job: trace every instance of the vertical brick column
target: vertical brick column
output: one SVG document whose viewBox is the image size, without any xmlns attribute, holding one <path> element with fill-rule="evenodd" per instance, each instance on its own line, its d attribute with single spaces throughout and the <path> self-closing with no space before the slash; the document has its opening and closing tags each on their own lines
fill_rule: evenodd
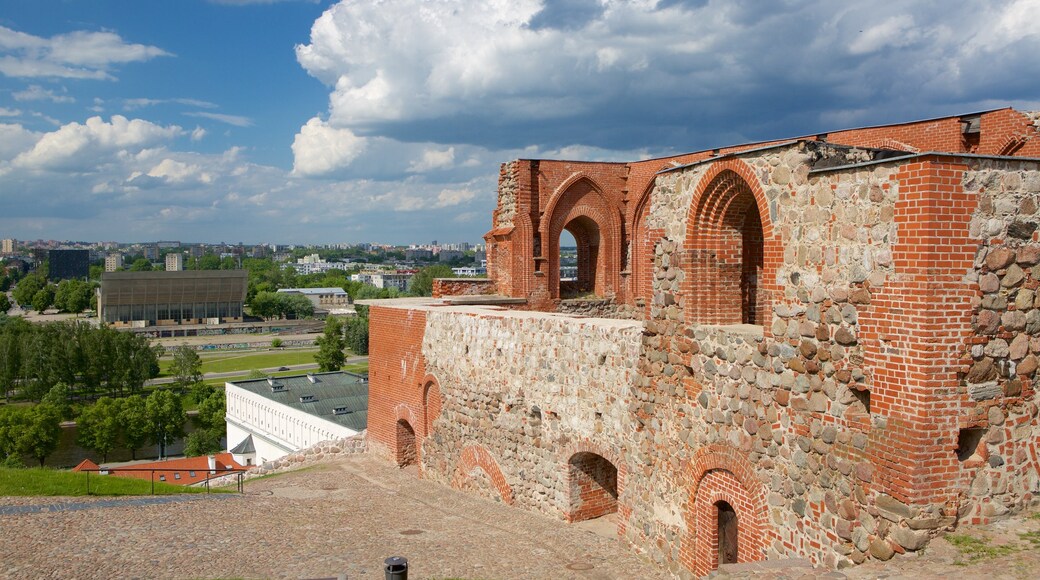
<svg viewBox="0 0 1040 580">
<path fill-rule="evenodd" d="M 424 359 L 422 355 L 422 343 L 426 322 L 426 312 L 399 307 L 373 305 L 370 309 L 370 351 L 369 384 L 368 435 L 369 443 L 400 460 L 397 447 L 399 431 L 398 420 L 404 417 L 420 418 L 424 416 L 422 412 L 422 390 L 423 380 L 426 375 Z M 424 427 L 409 420 L 410 428 L 418 438 L 425 434 Z"/>
<path fill-rule="evenodd" d="M 978 200 L 963 191 L 962 181 L 966 166 L 943 159 L 929 158 L 905 166 L 896 177 L 900 188 L 895 210 L 897 238 L 893 251 L 895 273 L 883 288 L 875 290 L 870 307 L 861 319 L 861 341 L 864 347 L 865 366 L 872 375 L 871 412 L 874 416 L 870 450 L 875 465 L 878 490 L 909 504 L 926 505 L 950 501 L 955 493 L 948 484 L 959 468 L 955 453 L 958 431 L 958 359 L 971 333 L 972 299 L 976 286 L 965 279 L 972 267 L 978 241 L 969 238 L 968 225 Z"/>
</svg>

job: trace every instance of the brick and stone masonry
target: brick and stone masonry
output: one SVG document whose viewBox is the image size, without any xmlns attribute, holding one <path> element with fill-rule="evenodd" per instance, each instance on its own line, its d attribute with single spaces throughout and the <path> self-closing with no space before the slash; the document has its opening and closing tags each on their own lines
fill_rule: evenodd
<svg viewBox="0 0 1040 580">
<path fill-rule="evenodd" d="M 616 512 L 619 538 L 679 576 L 703 576 L 722 563 L 801 556 L 831 568 L 923 548 L 932 536 L 963 521 L 986 522 L 1035 502 L 1040 488 L 1037 370 L 1040 353 L 1040 115 L 1001 109 L 984 113 L 741 146 L 629 164 L 518 160 L 501 167 L 499 201 L 487 239 L 490 283 L 440 283 L 441 296 L 495 293 L 510 300 L 465 306 L 431 298 L 377 302 L 371 309 L 369 448 L 401 464 L 418 463 L 422 477 L 573 522 Z M 570 288 L 559 281 L 559 235 L 566 228 L 578 243 L 578 281 Z"/>
</svg>

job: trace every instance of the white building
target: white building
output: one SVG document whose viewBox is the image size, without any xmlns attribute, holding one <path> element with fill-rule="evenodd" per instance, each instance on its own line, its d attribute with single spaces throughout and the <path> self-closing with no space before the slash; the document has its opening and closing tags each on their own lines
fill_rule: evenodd
<svg viewBox="0 0 1040 580">
<path fill-rule="evenodd" d="M 123 267 L 124 263 L 124 255 L 121 253 L 108 253 L 105 258 L 105 272 L 114 272 Z"/>
<path fill-rule="evenodd" d="M 226 415 L 227 442 L 236 461 L 243 465 L 257 465 L 274 460 L 322 441 L 344 438 L 361 432 L 367 427 L 368 383 L 364 376 L 343 372 L 332 372 L 273 378 L 226 382 Z"/>
<path fill-rule="evenodd" d="M 326 311 L 331 314 L 346 315 L 357 314 L 351 304 L 350 296 L 346 291 L 338 287 L 328 287 L 324 288 L 288 288 L 278 289 L 277 293 L 296 294 L 301 294 L 310 300 L 316 311 Z"/>
<path fill-rule="evenodd" d="M 165 267 L 166 271 L 183 271 L 183 254 L 176 252 L 172 252 L 165 255 Z"/>
<path fill-rule="evenodd" d="M 460 267 L 452 268 L 454 275 L 459 276 L 471 277 L 482 276 L 486 276 L 487 272 L 485 267 L 468 266 L 470 267 Z"/>
</svg>

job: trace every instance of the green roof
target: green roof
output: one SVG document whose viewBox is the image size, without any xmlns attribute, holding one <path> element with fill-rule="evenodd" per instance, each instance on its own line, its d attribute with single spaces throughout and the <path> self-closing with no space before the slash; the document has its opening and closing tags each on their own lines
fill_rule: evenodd
<svg viewBox="0 0 1040 580">
<path fill-rule="evenodd" d="M 341 425 L 349 429 L 359 432 L 367 428 L 368 392 L 368 381 L 365 375 L 339 371 L 282 377 L 237 381 L 229 383 L 235 386 L 259 395 L 275 402 Z"/>
</svg>

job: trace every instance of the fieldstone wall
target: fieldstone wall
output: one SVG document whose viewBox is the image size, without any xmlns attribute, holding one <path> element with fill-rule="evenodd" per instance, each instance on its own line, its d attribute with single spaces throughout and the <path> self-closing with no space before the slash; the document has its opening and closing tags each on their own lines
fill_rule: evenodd
<svg viewBox="0 0 1040 580">
<path fill-rule="evenodd" d="M 439 278 L 433 280 L 432 295 L 435 298 L 450 296 L 490 295 L 495 293 L 496 285 L 493 280 L 482 278 Z"/>
<path fill-rule="evenodd" d="M 986 161 L 964 174 L 964 188 L 979 197 L 979 206 L 971 222 L 972 235 L 984 241 L 977 254 L 972 279 L 977 281 L 979 293 L 973 304 L 974 337 L 964 350 L 961 393 L 964 403 L 964 449 L 959 449 L 966 471 L 960 483 L 967 488 L 965 501 L 960 505 L 960 516 L 976 522 L 998 516 L 1035 500 L 1040 486 L 1040 463 L 1037 456 L 1040 431 L 1038 424 L 1037 369 L 1040 352 L 1040 249 L 1035 233 L 1040 222 L 1040 171 L 1031 163 Z"/>
<path fill-rule="evenodd" d="M 617 459 L 630 436 L 631 390 L 640 343 L 641 327 L 636 321 L 585 319 L 535 312 L 509 312 L 468 315 L 456 312 L 430 311 L 422 346 L 427 372 L 438 381 L 443 404 L 421 446 L 424 477 L 468 487 L 491 490 L 485 479 L 499 469 L 519 506 L 561 516 L 568 511 L 570 491 L 567 476 L 568 449 L 580 442 L 592 442 L 603 456 Z M 461 453 L 475 444 L 488 453 L 475 477 L 456 477 Z M 467 473 L 473 465 L 466 463 Z"/>
<path fill-rule="evenodd" d="M 610 298 L 606 299 L 568 299 L 560 300 L 556 309 L 557 313 L 579 316 L 603 318 L 634 319 L 637 315 L 637 310 L 633 305 L 623 304 L 618 304 L 615 299 Z"/>
<path fill-rule="evenodd" d="M 494 227 L 507 227 L 513 225 L 518 203 L 519 185 L 518 177 L 519 165 L 518 160 L 501 164 L 498 197 L 498 206 L 495 212 L 494 221 Z"/>
<path fill-rule="evenodd" d="M 366 438 L 367 432 L 363 431 L 352 436 L 336 440 L 318 442 L 311 446 L 273 461 L 268 461 L 261 465 L 252 467 L 245 472 L 244 479 L 251 479 L 267 475 L 298 469 L 319 463 L 331 461 L 345 454 L 365 453 L 367 449 Z M 237 475 L 228 475 L 212 479 L 210 484 L 214 486 L 227 485 L 234 485 L 237 481 Z"/>
</svg>

